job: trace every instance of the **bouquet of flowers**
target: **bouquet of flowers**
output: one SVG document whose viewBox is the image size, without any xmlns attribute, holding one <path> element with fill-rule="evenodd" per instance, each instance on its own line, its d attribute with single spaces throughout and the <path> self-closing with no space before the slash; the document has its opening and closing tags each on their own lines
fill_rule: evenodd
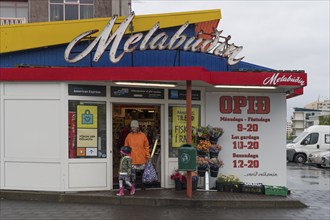
<svg viewBox="0 0 330 220">
<path fill-rule="evenodd" d="M 211 158 L 216 157 L 218 157 L 218 155 L 222 148 L 222 146 L 218 144 L 214 144 L 210 146 L 209 149 L 210 156 Z"/>
<path fill-rule="evenodd" d="M 209 134 L 209 138 L 211 142 L 211 143 L 216 144 L 219 138 L 223 135 L 224 131 L 223 128 L 217 127 L 213 127 L 209 125 L 208 124 L 207 129 Z"/>
<path fill-rule="evenodd" d="M 172 174 L 171 174 L 170 178 L 175 181 L 180 181 L 178 182 L 185 183 L 186 181 L 186 177 L 177 170 L 174 170 L 176 171 Z"/>
<path fill-rule="evenodd" d="M 202 156 L 203 155 L 207 155 L 205 154 L 209 152 L 209 146 L 210 148 L 211 144 L 209 140 L 201 140 L 197 146 L 197 154 Z"/>
<path fill-rule="evenodd" d="M 195 135 L 200 138 L 204 139 L 208 139 L 209 137 L 209 132 L 207 128 L 208 127 L 199 126 L 201 127 L 198 127 L 195 131 Z"/>
<path fill-rule="evenodd" d="M 197 157 L 197 168 L 200 170 L 204 170 L 208 169 L 209 161 L 209 159 L 207 158 L 201 157 Z"/>
<path fill-rule="evenodd" d="M 217 170 L 222 167 L 223 167 L 224 164 L 223 161 L 221 161 L 216 158 L 212 158 L 208 160 L 209 166 L 211 170 Z"/>
<path fill-rule="evenodd" d="M 198 155 L 197 160 L 197 168 L 198 176 L 204 177 L 205 175 L 205 173 L 208 168 L 208 158 L 200 157 Z"/>
<path fill-rule="evenodd" d="M 207 127 L 208 132 L 210 137 L 218 138 L 221 137 L 224 132 L 223 128 L 219 127 L 213 127 L 209 125 Z"/>
</svg>

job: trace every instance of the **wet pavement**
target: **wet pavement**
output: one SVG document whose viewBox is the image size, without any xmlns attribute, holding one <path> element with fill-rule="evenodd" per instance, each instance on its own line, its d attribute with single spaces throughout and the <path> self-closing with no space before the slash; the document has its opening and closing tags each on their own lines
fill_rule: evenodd
<svg viewBox="0 0 330 220">
<path fill-rule="evenodd" d="M 85 204 L 71 203 L 6 200 L 0 201 L 0 220 L 23 219 L 39 220 L 44 219 L 200 219 L 277 219 L 313 219 L 317 220 L 330 219 L 330 193 L 329 189 L 330 169 L 321 169 L 307 165 L 288 164 L 287 174 L 288 176 L 288 187 L 291 191 L 290 198 L 299 200 L 308 205 L 308 208 L 226 208 L 200 207 L 196 204 L 191 207 L 159 206 L 118 205 L 102 204 L 89 203 Z M 232 199 L 235 193 L 233 193 L 227 197 Z"/>
<path fill-rule="evenodd" d="M 287 185 L 289 189 L 312 190 L 318 189 L 319 190 L 330 190 L 330 169 L 328 168 L 317 168 L 315 165 L 311 164 L 304 164 L 288 163 L 287 166 L 288 167 L 287 172 Z"/>
</svg>

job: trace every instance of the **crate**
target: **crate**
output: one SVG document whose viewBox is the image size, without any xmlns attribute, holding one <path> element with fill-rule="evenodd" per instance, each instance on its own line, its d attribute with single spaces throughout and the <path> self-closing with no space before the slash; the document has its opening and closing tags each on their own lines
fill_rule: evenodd
<svg viewBox="0 0 330 220">
<path fill-rule="evenodd" d="M 253 184 L 249 183 L 244 183 L 242 186 L 242 193 L 260 194 L 265 194 L 265 189 L 264 185 L 260 183 L 256 184 L 252 183 Z"/>
<path fill-rule="evenodd" d="M 270 186 L 266 185 L 264 186 L 265 188 L 265 195 L 278 196 L 287 196 L 288 194 L 288 188 L 283 186 Z"/>
<path fill-rule="evenodd" d="M 242 190 L 242 184 L 239 183 L 239 184 L 222 183 L 221 183 L 217 181 L 216 180 L 216 185 L 217 191 L 222 192 L 235 192 L 240 193 Z"/>
</svg>

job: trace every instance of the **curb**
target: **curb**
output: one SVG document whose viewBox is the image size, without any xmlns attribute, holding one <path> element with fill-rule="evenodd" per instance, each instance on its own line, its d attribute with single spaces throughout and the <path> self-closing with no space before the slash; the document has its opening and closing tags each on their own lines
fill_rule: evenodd
<svg viewBox="0 0 330 220">
<path fill-rule="evenodd" d="M 52 202 L 75 203 L 103 204 L 112 205 L 120 205 L 141 206 L 174 207 L 201 208 L 306 208 L 308 206 L 298 200 L 278 198 L 262 199 L 262 200 L 254 199 L 206 199 L 172 198 L 132 196 L 123 197 L 104 195 L 93 195 L 74 193 L 52 192 L 9 191 L 0 191 L 0 198 L 6 200 L 16 200 L 35 201 Z"/>
</svg>

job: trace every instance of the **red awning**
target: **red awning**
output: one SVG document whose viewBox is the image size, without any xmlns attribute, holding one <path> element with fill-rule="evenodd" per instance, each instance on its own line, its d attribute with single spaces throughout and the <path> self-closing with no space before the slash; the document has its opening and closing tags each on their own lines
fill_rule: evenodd
<svg viewBox="0 0 330 220">
<path fill-rule="evenodd" d="M 68 68 L 63 68 L 56 67 L 52 68 L 0 68 L 0 81 L 120 81 L 185 81 L 187 80 L 204 82 L 204 85 L 211 87 L 215 85 L 228 85 L 251 86 L 274 86 L 278 88 L 283 88 L 277 92 L 285 92 L 291 97 L 303 94 L 303 89 L 307 84 L 307 74 L 303 72 L 282 71 L 266 72 L 215 72 L 209 71 L 201 67 L 119 67 L 99 68 L 95 67 L 85 68 L 74 67 Z"/>
</svg>

